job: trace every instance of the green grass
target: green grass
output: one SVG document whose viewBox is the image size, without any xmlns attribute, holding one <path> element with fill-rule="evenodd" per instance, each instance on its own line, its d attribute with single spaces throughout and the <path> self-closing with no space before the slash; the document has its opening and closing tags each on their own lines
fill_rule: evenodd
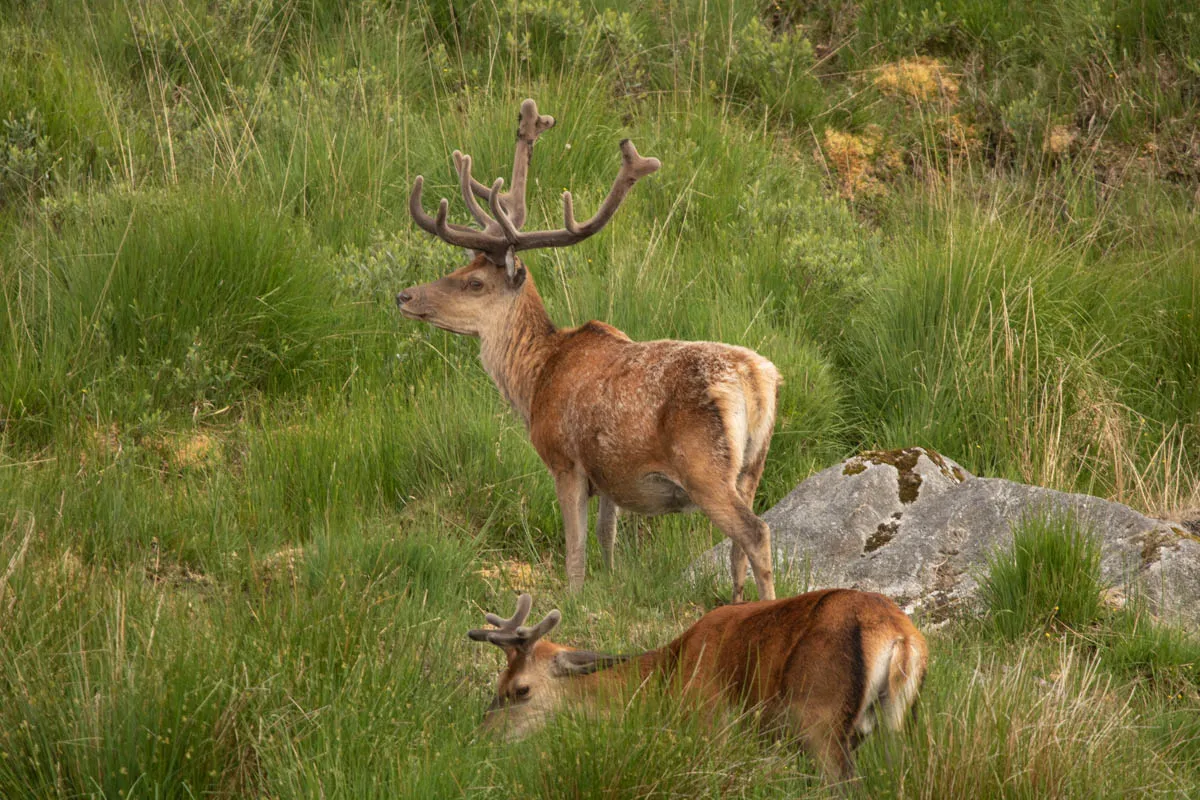
<svg viewBox="0 0 1200 800">
<path fill-rule="evenodd" d="M 500 7 L 475 3 L 185 0 L 0 3 L 0 575 L 11 573 L 0 597 L 0 797 L 826 796 L 809 762 L 732 712 L 712 726 L 653 690 L 618 714 L 569 716 L 522 747 L 481 740 L 475 730 L 501 657 L 463 634 L 524 589 L 565 614 L 558 640 L 598 650 L 636 652 L 663 644 L 730 593 L 720 574 L 686 578 L 688 565 L 721 537 L 703 517 L 621 518 L 616 569 L 605 571 L 591 542 L 589 583 L 576 595 L 565 592 L 561 521 L 549 475 L 478 363 L 478 344 L 404 320 L 393 310 L 396 291 L 450 271 L 463 256 L 413 227 L 406 206 L 413 177 L 425 175 L 427 197 L 457 197 L 450 152 L 471 152 L 481 179 L 509 171 L 514 111 L 528 95 L 559 122 L 539 143 L 529 191 L 530 228 L 561 225 L 560 190 L 571 188 L 581 216 L 599 205 L 618 167 L 617 142 L 627 135 L 665 166 L 633 191 L 606 232 L 571 249 L 530 253 L 527 262 L 554 319 L 565 326 L 602 318 L 639 339 L 674 337 L 745 344 L 775 361 L 784 376 L 777 427 L 756 507 L 766 510 L 804 477 L 864 447 L 933 446 L 971 469 L 1180 514 L 1200 505 L 1200 227 L 1196 211 L 1197 39 L 1187 3 L 1120 0 L 1102 3 L 743 3 L 538 0 Z M 859 756 L 864 797 L 1188 796 L 1200 783 L 1200 659 L 1195 638 L 1149 616 L 1134 597 L 1124 611 L 1097 610 L 1083 545 L 1044 519 L 1017 531 L 1034 545 L 1020 565 L 998 555 L 990 579 L 1011 631 L 963 620 L 929 633 L 934 658 L 918 718 L 901 736 L 869 739 Z M 929 97 L 895 92 L 877 77 L 916 57 L 941 78 Z M 800 569 L 777 576 L 781 594 L 808 588 Z"/>
<path fill-rule="evenodd" d="M 999 634 L 1011 638 L 1031 632 L 1048 634 L 1053 629 L 1083 630 L 1097 620 L 1101 610 L 1100 546 L 1093 532 L 1079 525 L 1071 514 L 1058 514 L 1045 510 L 1014 523 L 1012 546 L 994 554 L 989 561 L 987 572 L 980 584 L 980 597 L 987 611 L 991 623 Z"/>
</svg>

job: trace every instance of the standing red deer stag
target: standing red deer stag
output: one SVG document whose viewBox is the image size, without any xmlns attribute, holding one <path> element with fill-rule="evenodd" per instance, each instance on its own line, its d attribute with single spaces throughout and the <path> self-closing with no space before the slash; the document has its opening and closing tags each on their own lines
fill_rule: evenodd
<svg viewBox="0 0 1200 800">
<path fill-rule="evenodd" d="M 585 578 L 589 496 L 599 494 L 597 533 L 605 563 L 611 567 L 618 507 L 650 515 L 700 508 L 732 541 L 733 600 L 742 599 L 747 562 L 752 567 L 760 599 L 774 598 L 769 527 L 751 511 L 773 430 L 779 374 L 774 365 L 749 349 L 710 342 L 632 341 L 619 330 L 597 320 L 573 329 L 558 329 L 550 319 L 531 277 L 516 254 L 527 249 L 570 246 L 596 233 L 609 221 L 634 183 L 660 168 L 658 159 L 641 157 L 628 139 L 621 141 L 622 164 L 612 188 L 596 214 L 584 223 L 575 222 L 570 192 L 563 192 L 564 229 L 524 233 L 526 176 L 536 138 L 555 124 L 552 117 L 539 115 L 534 100 L 525 100 L 520 109 L 511 191 L 502 193 L 503 178 L 489 188 L 471 178 L 471 157 L 454 152 L 463 199 L 483 231 L 447 222 L 448 203 L 444 198 L 433 218 L 422 207 L 423 177 L 416 177 L 409 208 L 418 227 L 472 253 L 471 262 L 437 281 L 403 290 L 396 298 L 403 315 L 455 333 L 480 337 L 482 365 L 527 425 L 533 445 L 553 476 L 566 532 L 566 566 L 570 587 L 579 588 Z M 487 200 L 490 215 L 477 203 L 476 196 Z"/>
<path fill-rule="evenodd" d="M 484 726 L 516 739 L 538 729 L 564 705 L 595 703 L 624 698 L 623 691 L 654 675 L 667 679 L 667 685 L 699 708 L 711 708 L 715 699 L 748 704 L 764 711 L 764 721 L 792 731 L 831 781 L 853 776 L 852 750 L 880 721 L 888 730 L 899 731 L 922 685 L 928 657 L 925 640 L 906 615 L 885 596 L 855 590 L 835 589 L 802 594 L 788 599 L 722 606 L 706 614 L 678 638 L 661 648 L 636 656 L 613 656 L 565 647 L 542 639 L 562 618 L 554 609 L 534 628 L 522 626 L 533 602 L 527 593 L 520 596 L 514 616 L 506 620 L 488 613 L 486 620 L 495 628 L 470 630 L 469 638 L 494 644 L 504 649 L 508 662 L 498 679 L 496 695 L 486 714 Z"/>
</svg>

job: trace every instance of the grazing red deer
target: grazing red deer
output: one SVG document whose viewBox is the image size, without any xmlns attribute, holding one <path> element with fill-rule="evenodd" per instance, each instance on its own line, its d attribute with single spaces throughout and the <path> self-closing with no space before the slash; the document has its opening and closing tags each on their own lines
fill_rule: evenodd
<svg viewBox="0 0 1200 800">
<path fill-rule="evenodd" d="M 515 615 L 507 621 L 489 613 L 485 619 L 496 628 L 469 630 L 470 639 L 493 643 L 504 650 L 508 663 L 499 676 L 496 695 L 485 716 L 485 726 L 517 739 L 543 726 L 558 709 L 570 703 L 586 703 L 617 695 L 635 683 L 657 675 L 698 707 L 709 708 L 717 698 L 761 708 L 765 720 L 792 730 L 831 781 L 853 776 L 852 750 L 880 722 L 891 731 L 899 730 L 923 682 L 927 661 L 926 641 L 906 615 L 885 596 L 854 590 L 836 589 L 806 593 L 787 599 L 722 606 L 710 612 L 668 645 L 637 656 L 616 656 L 572 649 L 542 639 L 562 618 L 555 609 L 533 628 L 522 626 L 532 604 L 529 594 L 520 595 Z"/>
<path fill-rule="evenodd" d="M 741 600 L 749 560 L 761 599 L 774 598 L 769 527 L 751 511 L 773 430 L 779 375 L 774 365 L 749 349 L 710 342 L 634 341 L 612 326 L 594 321 L 573 329 L 558 329 L 550 319 L 531 277 L 515 254 L 526 249 L 567 246 L 587 238 L 604 227 L 636 181 L 661 167 L 657 159 L 641 157 L 628 139 L 621 141 L 622 165 L 611 189 L 596 215 L 584 223 L 575 222 L 570 192 L 563 193 L 564 229 L 523 233 L 526 176 L 536 138 L 555 124 L 552 117 L 539 115 L 534 100 L 521 105 L 510 193 L 502 193 L 503 178 L 486 188 L 471 177 L 471 157 L 454 152 L 463 199 L 483 230 L 448 223 L 445 198 L 432 218 L 422 208 L 423 177 L 417 177 L 410 199 L 410 213 L 421 228 L 473 253 L 471 262 L 439 280 L 403 290 L 396 298 L 402 314 L 458 334 L 480 337 L 482 365 L 527 426 L 534 447 L 553 476 L 566 532 L 566 566 L 570 587 L 579 588 L 585 578 L 589 496 L 599 494 L 597 536 L 605 563 L 611 567 L 618 508 L 652 515 L 700 508 L 732 542 L 733 600 Z M 492 215 L 485 214 L 474 195 L 486 199 Z"/>
</svg>

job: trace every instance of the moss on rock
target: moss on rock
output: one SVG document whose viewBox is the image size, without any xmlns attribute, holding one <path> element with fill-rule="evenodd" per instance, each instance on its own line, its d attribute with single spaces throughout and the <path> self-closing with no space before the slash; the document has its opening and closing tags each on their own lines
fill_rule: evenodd
<svg viewBox="0 0 1200 800">
<path fill-rule="evenodd" d="M 888 465 L 894 467 L 898 472 L 899 498 L 905 504 L 914 502 L 918 498 L 922 479 L 921 475 L 915 469 L 921 455 L 925 455 L 947 478 L 959 483 L 966 481 L 967 475 L 959 466 L 948 461 L 936 451 L 917 447 L 889 450 L 866 450 L 846 461 L 842 471 L 844 475 L 854 475 L 862 473 L 871 465 Z"/>
</svg>

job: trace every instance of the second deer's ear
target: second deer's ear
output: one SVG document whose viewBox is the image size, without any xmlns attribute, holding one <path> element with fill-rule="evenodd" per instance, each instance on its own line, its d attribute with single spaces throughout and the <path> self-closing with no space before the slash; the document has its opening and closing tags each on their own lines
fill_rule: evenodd
<svg viewBox="0 0 1200 800">
<path fill-rule="evenodd" d="M 613 666 L 627 660 L 629 656 L 617 656 L 586 651 L 568 650 L 557 653 L 554 658 L 553 668 L 556 674 L 563 676 L 584 676 Z"/>
</svg>

